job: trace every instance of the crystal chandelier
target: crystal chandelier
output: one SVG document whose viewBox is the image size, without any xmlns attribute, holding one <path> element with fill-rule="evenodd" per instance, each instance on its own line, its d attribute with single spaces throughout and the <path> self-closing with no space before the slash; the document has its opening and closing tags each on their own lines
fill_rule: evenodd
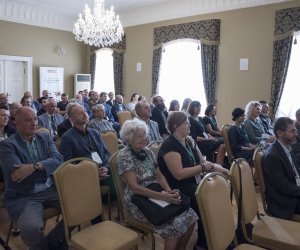
<svg viewBox="0 0 300 250">
<path fill-rule="evenodd" d="M 93 14 L 90 8 L 86 5 L 82 15 L 80 12 L 78 20 L 74 24 L 73 34 L 75 35 L 75 39 L 79 41 L 92 46 L 101 47 L 106 47 L 121 41 L 124 34 L 124 31 L 120 21 L 118 15 L 116 15 L 112 6 L 110 10 L 105 10 L 104 0 L 94 0 Z"/>
</svg>

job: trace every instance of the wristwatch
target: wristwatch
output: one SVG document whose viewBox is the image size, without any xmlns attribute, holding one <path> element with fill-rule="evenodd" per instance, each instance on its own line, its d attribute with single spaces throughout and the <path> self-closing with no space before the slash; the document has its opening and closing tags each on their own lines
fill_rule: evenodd
<svg viewBox="0 0 300 250">
<path fill-rule="evenodd" d="M 33 166 L 34 170 L 37 171 L 41 170 L 42 164 L 39 162 L 35 162 Z"/>
</svg>

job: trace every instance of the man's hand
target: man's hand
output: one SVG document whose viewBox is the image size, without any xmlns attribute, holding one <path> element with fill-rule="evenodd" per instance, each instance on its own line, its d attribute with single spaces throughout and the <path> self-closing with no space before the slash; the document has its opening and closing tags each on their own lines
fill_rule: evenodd
<svg viewBox="0 0 300 250">
<path fill-rule="evenodd" d="M 13 166 L 17 169 L 11 174 L 11 177 L 12 181 L 19 183 L 29 176 L 32 175 L 33 172 L 35 172 L 35 170 L 33 166 L 33 164 L 21 164 L 19 165 L 15 165 Z"/>
<path fill-rule="evenodd" d="M 99 177 L 100 179 L 104 179 L 109 177 L 108 172 L 108 168 L 106 167 L 100 167 L 99 170 Z"/>
</svg>

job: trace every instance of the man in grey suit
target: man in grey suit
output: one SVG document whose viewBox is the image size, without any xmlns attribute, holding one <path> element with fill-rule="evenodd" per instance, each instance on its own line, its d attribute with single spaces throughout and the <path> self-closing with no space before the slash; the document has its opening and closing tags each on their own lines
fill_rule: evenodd
<svg viewBox="0 0 300 250">
<path fill-rule="evenodd" d="M 266 194 L 267 208 L 272 216 L 284 219 L 291 219 L 294 214 L 300 214 L 300 167 L 293 154 L 291 151 L 291 145 L 296 142 L 297 132 L 294 121 L 287 117 L 281 117 L 276 120 L 274 124 L 274 130 L 277 140 L 268 147 L 264 154 L 263 161 L 263 167 L 266 189 Z"/>
<path fill-rule="evenodd" d="M 56 112 L 57 105 L 56 101 L 52 98 L 51 98 L 47 100 L 46 109 L 46 113 L 42 114 L 43 115 L 38 116 L 38 125 L 45 128 L 49 129 L 51 131 L 51 135 L 54 140 L 57 138 L 57 126 L 64 121 L 64 120 L 63 116 L 57 113 Z"/>
<path fill-rule="evenodd" d="M 37 125 L 37 119 L 36 112 L 30 107 L 22 107 L 15 112 L 17 133 L 0 143 L 0 164 L 4 175 L 6 188 L 5 193 L 6 205 L 10 218 L 13 222 L 17 222 L 21 230 L 22 237 L 26 245 L 31 249 L 45 250 L 49 249 L 48 242 L 59 241 L 63 239 L 63 224 L 59 223 L 52 232 L 48 234 L 47 239 L 44 235 L 43 230 L 44 226 L 43 217 L 43 208 L 50 207 L 58 209 L 60 208 L 57 194 L 53 184 L 52 174 L 58 167 L 63 162 L 63 158 L 57 150 L 52 138 L 46 133 L 36 133 Z"/>
</svg>

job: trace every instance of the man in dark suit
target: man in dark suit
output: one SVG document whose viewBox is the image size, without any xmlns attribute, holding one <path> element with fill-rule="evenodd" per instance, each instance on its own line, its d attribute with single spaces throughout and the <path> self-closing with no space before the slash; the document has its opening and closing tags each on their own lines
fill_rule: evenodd
<svg viewBox="0 0 300 250">
<path fill-rule="evenodd" d="M 268 210 L 272 216 L 285 219 L 290 219 L 295 213 L 300 215 L 300 168 L 298 162 L 294 161 L 294 157 L 291 151 L 291 145 L 296 142 L 297 132 L 294 121 L 286 117 L 281 117 L 276 120 L 274 126 L 274 132 L 277 139 L 266 151 L 263 158 L 263 169 L 266 187 L 266 198 Z"/>
<path fill-rule="evenodd" d="M 152 110 L 152 115 L 150 119 L 156 122 L 157 122 L 159 129 L 160 134 L 163 139 L 165 139 L 168 135 L 169 137 L 169 133 L 166 127 L 166 121 L 168 117 L 168 113 L 166 110 L 165 104 L 164 103 L 164 99 L 160 96 L 155 96 L 153 99 L 153 103 L 155 107 Z"/>
<path fill-rule="evenodd" d="M 49 249 L 48 243 L 53 244 L 53 238 L 46 239 L 43 232 L 44 225 L 43 218 L 43 211 L 45 207 L 60 208 L 58 198 L 51 175 L 59 166 L 63 161 L 63 157 L 59 154 L 53 141 L 48 133 L 36 133 L 37 125 L 37 118 L 36 113 L 31 107 L 22 107 L 15 112 L 17 133 L 0 143 L 0 163 L 4 175 L 6 188 L 5 191 L 6 207 L 10 217 L 13 222 L 17 222 L 21 230 L 22 237 L 26 245 L 31 249 Z M 54 237 L 58 240 L 63 238 L 63 224 L 59 223 L 54 230 L 58 234 Z M 49 235 L 54 236 L 54 231 Z"/>
<path fill-rule="evenodd" d="M 115 103 L 111 108 L 111 112 L 113 116 L 115 121 L 119 122 L 117 114 L 118 112 L 122 112 L 127 110 L 123 102 L 123 97 L 121 95 L 117 95 L 115 99 Z"/>
</svg>

